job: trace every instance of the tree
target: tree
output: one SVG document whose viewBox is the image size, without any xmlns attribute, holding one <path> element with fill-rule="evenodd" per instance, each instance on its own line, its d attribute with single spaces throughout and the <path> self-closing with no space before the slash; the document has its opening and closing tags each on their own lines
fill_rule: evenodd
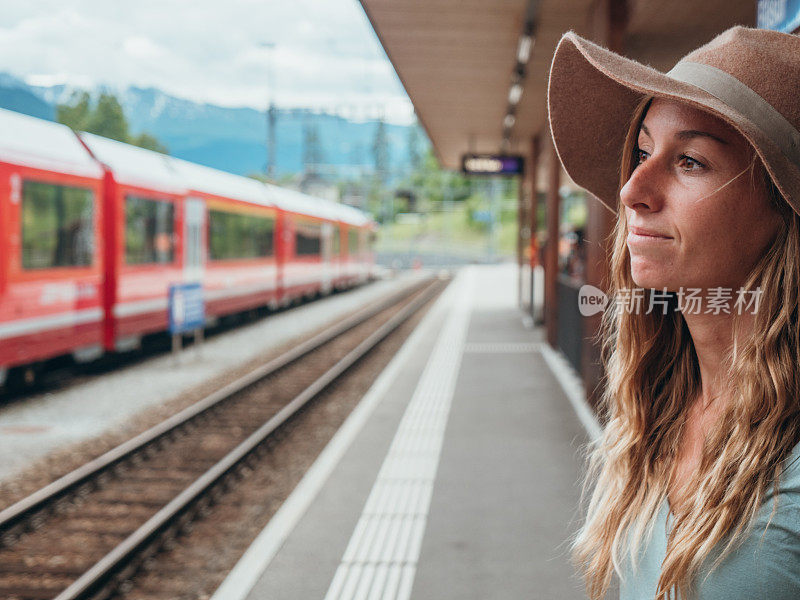
<svg viewBox="0 0 800 600">
<path fill-rule="evenodd" d="M 472 194 L 470 180 L 459 173 L 448 173 L 441 169 L 432 148 L 428 147 L 419 165 L 410 175 L 405 185 L 412 189 L 417 190 L 419 196 L 427 199 L 434 203 L 442 203 L 447 195 L 451 201 L 463 201 Z"/>
<path fill-rule="evenodd" d="M 113 94 L 105 93 L 101 93 L 96 106 L 89 119 L 87 126 L 87 131 L 98 135 L 123 142 L 129 142 L 129 137 L 128 124 L 123 111 L 122 107 L 117 99 Z"/>
<path fill-rule="evenodd" d="M 412 171 L 418 170 L 421 166 L 423 161 L 423 154 L 420 147 L 421 143 L 421 139 L 419 123 L 416 121 L 408 128 L 407 141 L 409 164 Z"/>
<path fill-rule="evenodd" d="M 135 136 L 129 140 L 129 143 L 146 149 L 151 150 L 165 154 L 168 154 L 168 148 L 154 136 L 146 132 L 142 132 L 137 136 Z"/>
<path fill-rule="evenodd" d="M 135 136 L 130 135 L 129 125 L 122 106 L 113 94 L 105 92 L 100 94 L 97 103 L 93 105 L 89 92 L 82 91 L 73 93 L 69 103 L 59 104 L 56 110 L 56 120 L 60 123 L 64 124 L 77 131 L 84 131 L 166 154 L 169 149 L 150 133 L 142 132 Z"/>
<path fill-rule="evenodd" d="M 389 174 L 389 154 L 388 139 L 385 121 L 381 118 L 377 123 L 373 140 L 372 149 L 376 176 L 381 185 L 385 184 Z"/>
<path fill-rule="evenodd" d="M 70 104 L 57 104 L 56 117 L 57 122 L 64 124 L 75 130 L 86 130 L 92 111 L 90 94 L 85 91 L 80 92 L 73 92 Z"/>
</svg>

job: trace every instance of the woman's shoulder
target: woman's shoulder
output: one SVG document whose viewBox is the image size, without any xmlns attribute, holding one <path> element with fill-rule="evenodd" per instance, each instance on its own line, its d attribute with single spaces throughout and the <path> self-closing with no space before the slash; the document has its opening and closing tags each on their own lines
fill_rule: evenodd
<svg viewBox="0 0 800 600">
<path fill-rule="evenodd" d="M 779 480 L 777 504 L 775 504 L 774 485 L 769 488 L 752 528 L 730 554 L 709 574 L 706 567 L 703 572 L 700 597 L 704 600 L 721 600 L 763 598 L 765 590 L 770 590 L 769 600 L 794 600 L 800 597 L 800 494 L 800 445 L 794 447 L 784 462 L 784 468 Z"/>
<path fill-rule="evenodd" d="M 800 494 L 800 443 L 797 443 L 784 461 L 783 469 L 780 476 L 779 489 L 783 492 L 794 494 Z"/>
<path fill-rule="evenodd" d="M 789 526 L 800 535 L 800 444 L 797 444 L 783 462 L 783 467 L 777 483 L 778 496 L 776 505 L 774 501 L 776 488 L 774 484 L 768 488 L 762 505 L 761 520 L 769 520 L 779 516 L 779 520 L 784 522 L 783 524 Z M 778 513 L 773 513 L 774 508 Z"/>
</svg>

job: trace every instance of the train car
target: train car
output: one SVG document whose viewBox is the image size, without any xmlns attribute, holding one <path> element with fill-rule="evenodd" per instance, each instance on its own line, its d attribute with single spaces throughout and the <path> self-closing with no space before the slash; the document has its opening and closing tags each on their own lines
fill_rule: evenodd
<svg viewBox="0 0 800 600">
<path fill-rule="evenodd" d="M 365 282 L 373 275 L 371 261 L 375 261 L 370 246 L 374 240 L 375 223 L 360 210 L 346 205 L 305 195 L 299 192 L 269 185 L 271 196 L 284 213 L 285 261 L 283 265 L 284 293 L 291 298 L 318 293 L 324 295 L 334 290 L 345 289 Z"/>
<path fill-rule="evenodd" d="M 104 306 L 106 313 L 104 345 L 108 351 L 126 351 L 139 347 L 142 337 L 149 333 L 164 331 L 168 328 L 168 286 L 191 276 L 195 265 L 187 262 L 183 231 L 192 222 L 185 215 L 187 190 L 165 155 L 87 133 L 80 133 L 80 138 L 104 169 L 106 257 Z"/>
<path fill-rule="evenodd" d="M 349 285 L 357 285 L 365 282 L 374 276 L 373 270 L 375 258 L 374 253 L 375 232 L 377 231 L 377 224 L 361 211 L 346 205 L 341 205 L 339 209 L 342 213 L 343 237 L 345 241 L 344 270 Z"/>
<path fill-rule="evenodd" d="M 279 208 L 282 214 L 281 228 L 282 232 L 282 303 L 304 297 L 309 298 L 318 294 L 325 295 L 332 291 L 337 260 L 333 255 L 333 238 L 337 215 L 328 202 L 291 190 L 267 184 L 270 198 Z"/>
<path fill-rule="evenodd" d="M 279 262 L 282 258 L 279 210 L 270 200 L 267 188 L 256 180 L 235 175 L 171 157 L 170 162 L 189 194 L 185 202 L 185 219 L 184 236 L 186 249 L 184 271 L 187 280 L 203 282 L 207 316 L 219 316 L 262 306 L 276 307 L 281 299 L 281 284 Z"/>
<path fill-rule="evenodd" d="M 58 355 L 71 354 L 79 361 L 89 360 L 102 354 L 103 330 L 103 296 L 104 240 L 101 229 L 105 214 L 102 202 L 103 172 L 68 127 L 5 110 L 0 110 L 0 384 L 10 374 L 30 381 L 41 362 Z"/>
<path fill-rule="evenodd" d="M 368 277 L 371 255 L 365 251 L 365 235 L 374 224 L 359 210 L 86 133 L 76 133 L 60 125 L 0 109 L 0 386 L 8 374 L 30 380 L 38 367 L 51 358 L 70 354 L 78 361 L 89 361 L 106 353 L 138 348 L 144 335 L 168 330 L 168 290 L 173 283 L 201 282 L 209 319 L 258 307 L 278 305 L 356 285 Z"/>
</svg>

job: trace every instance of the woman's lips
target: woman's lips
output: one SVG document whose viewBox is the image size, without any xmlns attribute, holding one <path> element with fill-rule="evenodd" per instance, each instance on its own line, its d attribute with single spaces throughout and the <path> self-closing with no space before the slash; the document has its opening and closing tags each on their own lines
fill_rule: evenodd
<svg viewBox="0 0 800 600">
<path fill-rule="evenodd" d="M 630 227 L 626 240 L 629 245 L 644 246 L 663 244 L 671 241 L 673 238 L 652 231 L 634 227 Z"/>
<path fill-rule="evenodd" d="M 638 236 L 662 238 L 671 239 L 671 236 L 662 233 L 654 230 L 651 230 L 634 226 L 630 226 L 628 230 Z"/>
</svg>

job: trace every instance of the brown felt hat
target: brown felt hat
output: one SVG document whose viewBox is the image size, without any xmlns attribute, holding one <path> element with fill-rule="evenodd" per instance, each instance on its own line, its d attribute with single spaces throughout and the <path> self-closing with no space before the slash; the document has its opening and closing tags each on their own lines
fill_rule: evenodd
<svg viewBox="0 0 800 600">
<path fill-rule="evenodd" d="M 550 127 L 557 152 L 567 172 L 577 184 L 591 192 L 613 211 L 617 211 L 622 149 L 635 107 L 645 95 L 673 99 L 695 106 L 723 119 L 744 135 L 754 147 L 784 198 L 800 214 L 800 46 L 800 37 L 769 30 L 733 27 L 684 57 L 666 74 L 617 54 L 569 32 L 562 37 L 555 51 L 549 78 L 548 99 Z"/>
</svg>

